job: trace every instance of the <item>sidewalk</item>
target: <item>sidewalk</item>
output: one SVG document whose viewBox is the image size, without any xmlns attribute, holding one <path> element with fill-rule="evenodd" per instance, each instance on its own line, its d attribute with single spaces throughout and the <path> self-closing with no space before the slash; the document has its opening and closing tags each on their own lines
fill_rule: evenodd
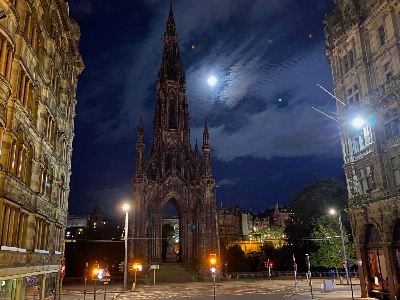
<svg viewBox="0 0 400 300">
<path fill-rule="evenodd" d="M 308 284 L 304 285 L 304 283 L 299 283 L 299 290 L 298 294 L 292 296 L 291 298 L 297 300 L 305 300 L 312 299 L 316 300 L 320 299 L 329 300 L 343 300 L 356 299 L 354 300 L 363 299 L 361 300 L 376 299 L 374 298 L 361 298 L 361 293 L 358 279 L 352 279 L 353 297 L 352 299 L 351 286 L 343 284 L 344 285 L 334 284 L 332 292 L 323 292 L 323 284 L 324 280 L 318 279 L 313 279 L 313 299 L 311 293 L 311 289 Z"/>
</svg>

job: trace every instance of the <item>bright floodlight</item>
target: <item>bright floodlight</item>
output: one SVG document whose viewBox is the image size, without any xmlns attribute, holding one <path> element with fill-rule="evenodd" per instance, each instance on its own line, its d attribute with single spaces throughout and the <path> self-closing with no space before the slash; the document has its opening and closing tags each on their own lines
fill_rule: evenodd
<svg viewBox="0 0 400 300">
<path fill-rule="evenodd" d="M 123 208 L 124 211 L 128 211 L 130 207 L 129 204 L 124 204 L 122 208 Z"/>
<path fill-rule="evenodd" d="M 332 215 L 336 213 L 337 212 L 333 209 L 330 209 L 329 211 L 331 215 L 332 213 Z"/>
<path fill-rule="evenodd" d="M 208 84 L 212 86 L 214 86 L 216 84 L 217 80 L 214 76 L 210 76 L 208 79 Z"/>
<path fill-rule="evenodd" d="M 353 125 L 354 126 L 358 128 L 362 127 L 364 124 L 364 120 L 358 117 L 354 119 L 352 123 Z"/>
</svg>

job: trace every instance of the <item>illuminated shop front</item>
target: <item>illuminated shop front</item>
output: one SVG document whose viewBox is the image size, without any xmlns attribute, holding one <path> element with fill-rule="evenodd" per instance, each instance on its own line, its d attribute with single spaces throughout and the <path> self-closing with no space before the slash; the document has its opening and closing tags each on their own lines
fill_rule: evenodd
<svg viewBox="0 0 400 300">
<path fill-rule="evenodd" d="M 4 280 L 0 280 L 0 300 L 48 300 L 57 298 L 57 290 L 58 286 L 57 284 L 58 280 L 57 273 L 49 273 L 45 274 L 31 275 L 20 278 L 12 278 Z"/>
<path fill-rule="evenodd" d="M 373 292 L 389 292 L 388 286 L 387 263 L 382 245 L 382 241 L 378 231 L 375 226 L 370 226 L 368 229 L 366 245 L 367 257 L 367 261 L 368 263 L 367 268 L 368 272 L 369 290 Z"/>
</svg>

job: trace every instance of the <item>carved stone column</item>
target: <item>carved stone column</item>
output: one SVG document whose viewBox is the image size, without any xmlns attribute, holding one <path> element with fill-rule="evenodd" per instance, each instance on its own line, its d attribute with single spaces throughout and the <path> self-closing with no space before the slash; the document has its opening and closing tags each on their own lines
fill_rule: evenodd
<svg viewBox="0 0 400 300">
<path fill-rule="evenodd" d="M 47 278 L 46 274 L 42 274 L 41 277 L 40 283 L 41 285 L 40 296 L 40 300 L 44 300 L 45 299 L 46 291 L 46 276 Z"/>
<path fill-rule="evenodd" d="M 358 270 L 360 281 L 361 292 L 361 296 L 362 298 L 366 298 L 370 295 L 368 294 L 369 290 L 368 269 L 368 258 L 363 244 L 359 244 L 361 245 L 356 245 L 355 249 L 356 251 L 356 257 L 357 261 L 361 261 L 362 262 L 361 267 L 359 264 L 358 266 Z"/>
<path fill-rule="evenodd" d="M 17 278 L 15 284 L 15 294 L 14 298 L 15 300 L 19 300 L 22 299 L 21 295 L 22 283 L 22 279 L 24 278 L 19 277 L 21 278 Z"/>
<path fill-rule="evenodd" d="M 385 243 L 387 244 L 383 245 L 384 256 L 386 260 L 387 271 L 388 279 L 387 277 L 388 282 L 388 286 L 390 294 L 390 299 L 393 300 L 397 300 L 396 295 L 398 294 L 399 288 L 399 284 L 397 278 L 397 274 L 395 266 L 397 265 L 396 259 L 395 258 L 393 254 L 394 253 L 392 244 L 390 243 Z"/>
</svg>

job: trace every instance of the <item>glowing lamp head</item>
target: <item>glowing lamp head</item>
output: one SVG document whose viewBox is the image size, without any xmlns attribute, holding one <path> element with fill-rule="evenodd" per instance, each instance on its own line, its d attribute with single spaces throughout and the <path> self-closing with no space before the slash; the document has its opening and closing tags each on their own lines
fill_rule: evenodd
<svg viewBox="0 0 400 300">
<path fill-rule="evenodd" d="M 365 124 L 364 120 L 359 117 L 356 117 L 352 122 L 353 126 L 357 127 L 355 128 L 359 128 L 361 127 Z"/>
<path fill-rule="evenodd" d="M 208 83 L 210 86 L 214 86 L 215 85 L 217 81 L 216 77 L 212 76 L 211 75 L 208 79 Z"/>
<path fill-rule="evenodd" d="M 128 204 L 124 204 L 122 208 L 123 208 L 124 211 L 128 211 L 130 209 L 130 205 Z"/>
<path fill-rule="evenodd" d="M 333 209 L 330 209 L 329 212 L 332 216 L 333 215 L 337 212 Z"/>
<path fill-rule="evenodd" d="M 93 268 L 93 274 L 95 275 L 99 274 L 99 269 L 95 268 L 94 270 Z"/>
<path fill-rule="evenodd" d="M 212 267 L 211 270 L 212 273 L 215 273 L 216 272 L 216 268 L 214 267 Z"/>
<path fill-rule="evenodd" d="M 216 265 L 217 261 L 216 256 L 216 254 L 210 254 L 210 265 L 212 266 Z"/>
</svg>

